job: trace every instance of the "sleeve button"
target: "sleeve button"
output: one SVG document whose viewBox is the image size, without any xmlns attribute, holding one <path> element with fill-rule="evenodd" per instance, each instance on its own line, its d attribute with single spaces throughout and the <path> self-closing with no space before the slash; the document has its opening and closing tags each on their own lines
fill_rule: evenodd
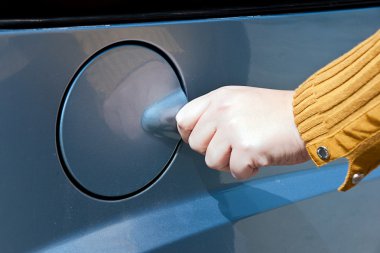
<svg viewBox="0 0 380 253">
<path fill-rule="evenodd" d="M 323 146 L 321 146 L 317 148 L 317 155 L 318 155 L 320 159 L 324 160 L 328 160 L 330 157 L 330 155 L 327 148 Z"/>
<path fill-rule="evenodd" d="M 353 184 L 357 184 L 364 178 L 364 174 L 360 174 L 356 173 L 357 174 L 354 174 L 352 178 L 352 182 Z"/>
</svg>

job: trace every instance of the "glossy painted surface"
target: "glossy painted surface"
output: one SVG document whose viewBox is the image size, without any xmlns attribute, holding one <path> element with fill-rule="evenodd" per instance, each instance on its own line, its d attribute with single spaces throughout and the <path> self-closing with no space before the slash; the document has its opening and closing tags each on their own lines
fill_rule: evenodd
<svg viewBox="0 0 380 253">
<path fill-rule="evenodd" d="M 334 190 L 340 179 L 346 175 L 342 165 L 334 168 L 330 166 L 329 171 L 321 171 L 315 172 L 311 171 L 280 175 L 275 178 L 261 179 L 239 185 L 235 187 L 213 192 L 208 195 L 200 195 L 188 202 L 179 202 L 173 206 L 161 209 L 155 210 L 154 215 L 141 215 L 127 222 L 122 222 L 102 228 L 82 237 L 52 247 L 43 252 L 73 252 L 80 248 L 89 249 L 84 252 L 105 252 L 110 250 L 114 252 L 125 252 L 125 248 L 130 252 L 144 252 L 156 249 L 176 241 L 183 240 L 194 235 L 206 233 L 220 226 L 224 226 L 255 215 L 281 207 Z M 181 218 L 185 223 L 172 222 L 168 219 L 157 228 L 141 234 L 136 231 L 141 227 L 149 227 L 163 217 L 169 213 L 175 214 L 176 218 Z M 109 244 L 97 243 L 98 238 L 118 238 L 123 246 L 111 248 Z M 377 171 L 365 180 L 376 179 L 380 177 L 380 171 Z M 123 240 L 121 236 L 124 232 L 131 238 L 127 241 Z M 159 229 L 170 230 L 171 226 L 175 226 L 175 231 L 166 231 L 162 234 Z M 129 243 L 131 241 L 139 242 L 137 247 Z M 87 246 L 96 244 L 96 249 Z M 257 230 L 258 228 L 252 227 L 247 230 Z M 271 238 L 275 242 L 281 238 Z M 181 245 L 177 245 L 177 250 L 181 249 Z M 185 248 L 184 252 L 192 252 Z M 219 210 L 215 212 L 216 204 Z M 319 182 L 323 182 L 322 187 Z M 299 232 L 308 232 L 300 230 Z M 248 232 L 247 239 L 250 236 Z"/>
<path fill-rule="evenodd" d="M 96 52 L 113 43 L 130 40 L 150 43 L 166 53 L 178 68 L 189 99 L 197 97 L 220 86 L 228 84 L 250 85 L 270 88 L 293 89 L 315 71 L 348 50 L 380 28 L 380 8 L 347 11 L 275 16 L 204 20 L 193 22 L 153 23 L 149 24 L 14 31 L 0 31 L 0 138 L 3 143 L 0 147 L 0 198 L 2 202 L 0 210 L 0 246 L 2 252 L 254 252 L 378 252 L 380 247 L 377 240 L 380 223 L 378 216 L 380 204 L 376 199 L 380 189 L 379 172 L 374 173 L 371 182 L 363 182 L 353 190 L 343 194 L 334 191 L 343 180 L 346 165 L 340 161 L 318 170 L 310 162 L 296 166 L 264 168 L 257 178 L 244 182 L 238 182 L 228 175 L 207 169 L 202 157 L 191 151 L 187 145 L 181 145 L 169 167 L 155 184 L 134 197 L 117 201 L 103 201 L 89 197 L 73 186 L 66 176 L 60 163 L 55 142 L 58 113 L 63 94 L 80 66 Z"/>
<path fill-rule="evenodd" d="M 142 45 L 129 44 L 113 46 L 96 54 L 94 58 L 84 64 L 73 81 L 64 100 L 59 123 L 59 146 L 62 153 L 63 161 L 73 179 L 87 191 L 100 197 L 124 198 L 138 191 L 157 177 L 166 166 L 175 151 L 180 139 L 178 135 L 173 138 L 161 138 L 159 134 L 155 135 L 148 131 L 144 131 L 142 124 L 152 120 L 153 116 L 146 113 L 147 108 L 152 106 L 181 90 L 181 84 L 173 68 L 164 57 L 153 49 Z M 156 128 L 156 132 L 167 131 L 160 123 Z M 163 107 L 156 115 L 167 113 L 168 107 Z M 171 112 L 173 121 L 176 112 Z"/>
</svg>

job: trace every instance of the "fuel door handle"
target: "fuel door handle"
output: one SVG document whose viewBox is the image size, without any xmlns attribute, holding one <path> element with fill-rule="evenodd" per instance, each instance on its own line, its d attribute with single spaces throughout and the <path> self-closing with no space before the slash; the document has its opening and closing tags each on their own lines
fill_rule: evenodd
<svg viewBox="0 0 380 253">
<path fill-rule="evenodd" d="M 153 104 L 146 109 L 143 114 L 141 120 L 142 128 L 147 132 L 155 136 L 160 137 L 166 137 L 180 140 L 180 136 L 177 129 L 176 119 L 175 118 L 177 113 L 188 101 L 186 96 L 181 87 L 176 90 L 161 100 Z"/>
</svg>

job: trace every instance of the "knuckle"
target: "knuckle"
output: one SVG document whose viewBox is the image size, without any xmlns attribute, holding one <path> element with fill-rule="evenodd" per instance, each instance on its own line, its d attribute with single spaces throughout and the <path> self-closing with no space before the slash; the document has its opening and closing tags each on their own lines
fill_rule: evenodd
<svg viewBox="0 0 380 253">
<path fill-rule="evenodd" d="M 242 140 L 242 142 L 241 140 L 239 144 L 238 142 L 238 146 L 237 148 L 242 151 L 240 152 L 246 153 L 250 153 L 248 154 L 254 155 L 255 151 L 258 149 L 253 143 L 248 141 Z"/>
<path fill-rule="evenodd" d="M 231 169 L 231 172 L 234 178 L 238 180 L 244 180 L 245 178 L 244 173 L 241 172 L 243 171 Z"/>
<path fill-rule="evenodd" d="M 205 150 L 205 149 L 202 144 L 198 141 L 197 140 L 194 136 L 195 135 L 190 135 L 188 139 L 189 146 L 195 151 L 199 153 L 204 154 Z"/>
<path fill-rule="evenodd" d="M 232 103 L 229 101 L 223 101 L 219 103 L 216 109 L 219 114 L 227 113 L 227 112 L 231 110 L 232 106 Z"/>
<path fill-rule="evenodd" d="M 182 116 L 183 112 L 183 108 L 179 110 L 176 115 L 175 118 L 177 122 L 177 123 L 182 121 L 183 115 Z"/>
<path fill-rule="evenodd" d="M 257 156 L 255 160 L 255 164 L 258 165 L 255 167 L 265 167 L 270 165 L 270 160 L 267 156 L 263 155 L 258 155 L 260 156 Z"/>
<path fill-rule="evenodd" d="M 192 130 L 192 129 L 189 125 L 184 122 L 180 122 L 182 123 L 177 123 L 178 131 L 179 129 L 181 134 L 181 132 L 183 133 L 187 133 L 187 134 L 191 132 Z"/>
<path fill-rule="evenodd" d="M 212 169 L 217 169 L 215 170 L 221 169 L 220 163 L 219 160 L 208 153 L 207 153 L 205 157 L 205 162 L 208 167 Z"/>
<path fill-rule="evenodd" d="M 244 180 L 249 178 L 257 174 L 259 168 L 255 166 L 253 162 L 247 161 L 244 164 L 243 162 L 240 166 L 242 167 L 237 167 L 231 168 L 231 171 L 234 177 L 239 180 Z"/>
<path fill-rule="evenodd" d="M 241 152 L 246 154 L 250 156 L 252 160 L 251 164 L 250 162 L 247 166 L 251 166 L 259 168 L 268 166 L 272 163 L 272 159 L 270 153 L 272 153 L 266 149 L 262 144 L 242 141 L 238 144 L 238 148 Z"/>
<path fill-rule="evenodd" d="M 211 157 L 212 156 L 208 153 L 210 152 L 207 152 L 205 157 L 205 161 L 206 165 L 210 168 L 214 168 L 215 164 L 215 163 Z"/>
<path fill-rule="evenodd" d="M 194 136 L 195 135 L 191 134 L 188 139 L 188 143 L 190 147 L 194 150 L 196 148 L 196 144 L 194 140 Z"/>
<path fill-rule="evenodd" d="M 185 121 L 183 116 L 179 114 L 177 114 L 176 117 L 177 126 L 181 129 L 185 129 L 186 127 Z"/>
<path fill-rule="evenodd" d="M 255 167 L 257 167 L 257 168 L 269 166 L 272 162 L 271 156 L 269 152 L 263 148 L 258 148 L 260 149 L 256 149 L 256 151 L 254 155 L 253 156 L 254 159 L 253 159 Z"/>
</svg>

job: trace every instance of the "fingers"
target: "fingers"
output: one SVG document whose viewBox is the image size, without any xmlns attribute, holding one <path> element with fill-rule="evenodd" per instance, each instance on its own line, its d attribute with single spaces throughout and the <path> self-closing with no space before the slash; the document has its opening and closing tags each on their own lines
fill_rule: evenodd
<svg viewBox="0 0 380 253">
<path fill-rule="evenodd" d="M 214 135 L 216 131 L 216 127 L 215 123 L 210 115 L 206 112 L 200 117 L 200 118 L 191 132 L 188 138 L 188 142 L 190 147 L 194 150 L 201 154 L 205 154 L 210 142 L 214 136 Z"/>
<path fill-rule="evenodd" d="M 237 179 L 247 179 L 257 174 L 259 170 L 254 164 L 254 163 L 245 152 L 243 152 L 237 149 L 233 149 L 231 153 L 229 167 L 230 165 L 230 170 L 232 175 Z"/>
<path fill-rule="evenodd" d="M 229 163 L 231 152 L 231 147 L 225 137 L 221 131 L 217 131 L 214 135 L 207 148 L 205 159 L 206 165 L 210 168 L 222 171 L 229 171 Z"/>
<path fill-rule="evenodd" d="M 176 116 L 177 126 L 179 132 L 183 140 L 188 143 L 189 138 L 190 134 L 200 118 L 206 110 L 209 104 L 209 100 L 207 94 L 206 94 L 191 101 L 187 104 L 178 112 Z"/>
</svg>

